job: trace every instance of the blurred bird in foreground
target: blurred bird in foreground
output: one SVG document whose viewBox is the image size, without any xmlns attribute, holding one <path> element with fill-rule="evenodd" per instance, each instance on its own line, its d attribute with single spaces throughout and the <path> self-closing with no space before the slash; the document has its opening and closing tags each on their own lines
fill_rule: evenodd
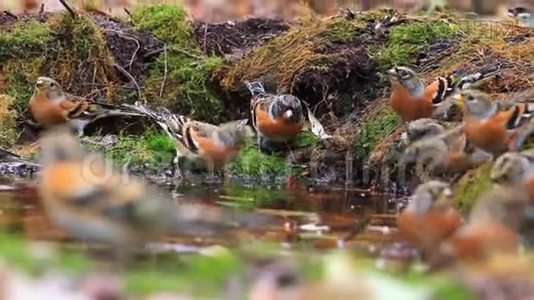
<svg viewBox="0 0 534 300">
<path fill-rule="evenodd" d="M 218 126 L 190 119 L 184 116 L 171 114 L 168 110 L 162 109 L 157 112 L 140 103 L 128 107 L 133 108 L 153 119 L 170 137 L 175 142 L 176 148 L 176 156 L 173 161 L 179 171 L 178 163 L 180 157 L 184 157 L 194 160 L 203 162 L 211 172 L 216 168 L 223 167 L 234 159 L 237 155 L 240 149 L 253 135 L 252 129 L 246 124 L 248 120 L 235 121 L 222 124 Z"/>
<path fill-rule="evenodd" d="M 524 189 L 528 192 L 531 200 L 534 200 L 534 150 L 527 150 L 522 152 L 510 152 L 506 153 L 497 159 L 491 171 L 491 179 L 497 183 L 505 187 Z"/>
<path fill-rule="evenodd" d="M 46 129 L 59 124 L 69 124 L 72 128 L 76 130 L 79 136 L 83 135 L 84 129 L 87 125 L 100 119 L 115 116 L 140 116 L 140 114 L 133 111 L 127 111 L 124 107 L 90 101 L 64 92 L 58 82 L 51 78 L 45 77 L 39 77 L 35 83 L 35 87 L 34 92 L 29 102 L 29 106 L 32 117 L 37 121 L 37 125 Z"/>
<path fill-rule="evenodd" d="M 406 136 L 407 142 L 411 143 L 428 138 L 435 137 L 445 133 L 446 129 L 442 124 L 435 119 L 423 118 L 424 119 L 419 119 L 411 122 L 407 124 L 406 131 Z"/>
<path fill-rule="evenodd" d="M 402 211 L 398 217 L 397 222 L 400 234 L 403 238 L 417 246 L 425 255 L 431 255 L 439 246 L 440 242 L 452 235 L 463 223 L 463 217 L 457 209 L 452 204 L 447 201 L 452 194 L 449 184 L 441 181 L 430 181 L 417 187 L 412 197 L 410 204 Z"/>
<path fill-rule="evenodd" d="M 530 8 L 519 6 L 515 7 L 512 7 L 508 9 L 508 16 L 512 18 L 520 25 L 526 27 L 534 27 L 534 11 Z"/>
<path fill-rule="evenodd" d="M 464 117 L 464 131 L 468 141 L 472 143 L 477 147 L 485 151 L 490 152 L 495 154 L 518 149 L 522 146 L 522 142 L 531 134 L 532 128 L 530 122 L 532 118 L 534 110 L 534 103 L 527 103 L 534 98 L 534 90 L 528 90 L 516 96 L 517 100 L 512 98 L 507 102 L 498 102 L 485 93 L 475 90 L 465 90 L 455 96 L 457 104 L 463 109 Z"/>
<path fill-rule="evenodd" d="M 528 195 L 521 190 L 497 187 L 482 195 L 476 202 L 472 209 L 467 223 L 463 226 L 448 240 L 441 246 L 441 252 L 446 255 L 464 261 L 477 261 L 489 258 L 493 255 L 505 253 L 515 253 L 519 250 L 520 240 L 518 232 L 525 218 L 525 209 L 528 199 Z"/>
<path fill-rule="evenodd" d="M 262 227 L 273 219 L 253 213 L 241 213 L 229 208 L 207 207 L 206 205 L 182 203 L 178 204 L 171 199 L 170 195 L 164 194 L 140 180 L 117 171 L 98 154 L 88 153 L 82 149 L 76 138 L 65 128 L 59 128 L 49 131 L 42 139 L 42 154 L 41 161 L 43 165 L 38 184 L 38 189 L 46 210 L 52 221 L 68 233 L 77 238 L 109 244 L 121 250 L 130 246 L 139 246 L 148 241 L 158 240 L 164 233 L 176 234 L 208 235 L 233 228 Z"/>
<path fill-rule="evenodd" d="M 462 126 L 458 126 L 439 135 L 418 140 L 411 144 L 406 150 L 403 158 L 403 162 L 412 163 L 416 163 L 417 170 L 434 175 L 454 175 L 459 174 L 492 159 L 492 155 L 483 151 L 478 149 L 468 142 L 463 132 Z"/>
<path fill-rule="evenodd" d="M 253 283 L 246 299 L 251 300 L 322 300 L 327 299 L 346 300 L 359 299 L 363 300 L 372 299 L 404 299 L 419 300 L 431 298 L 431 293 L 429 289 L 401 283 L 386 275 L 372 272 L 367 272 L 361 268 L 358 268 L 358 264 L 345 253 L 334 252 L 326 255 L 321 264 L 325 267 L 321 278 L 309 279 L 291 262 L 282 260 L 274 261 L 260 268 L 253 277 Z"/>
<path fill-rule="evenodd" d="M 296 139 L 302 130 L 304 125 L 304 120 L 303 107 L 301 101 L 295 96 L 288 94 L 275 95 L 266 93 L 262 84 L 258 82 L 245 82 L 253 96 L 250 103 L 252 125 L 258 135 L 259 145 L 262 150 L 269 150 L 268 144 L 289 143 Z"/>
<path fill-rule="evenodd" d="M 407 67 L 398 66 L 393 68 L 388 71 L 388 75 L 390 79 L 392 91 L 390 98 L 390 102 L 391 106 L 396 113 L 400 115 L 404 122 L 408 122 L 423 118 L 429 118 L 433 116 L 437 108 L 442 105 L 447 98 L 455 92 L 463 89 L 476 82 L 490 77 L 494 75 L 498 72 L 498 68 L 486 68 L 477 73 L 462 78 L 456 81 L 454 76 L 440 77 L 428 84 L 414 71 Z"/>
<path fill-rule="evenodd" d="M 57 225 L 75 237 L 112 244 L 116 246 L 131 245 L 138 245 L 161 234 L 169 224 L 170 217 L 172 212 L 170 202 L 139 180 L 132 177 L 128 177 L 113 169 L 110 164 L 98 155 L 85 152 L 74 137 L 64 128 L 51 130 L 41 140 L 42 153 L 41 162 L 43 166 L 39 181 L 39 191 L 48 214 Z"/>
</svg>

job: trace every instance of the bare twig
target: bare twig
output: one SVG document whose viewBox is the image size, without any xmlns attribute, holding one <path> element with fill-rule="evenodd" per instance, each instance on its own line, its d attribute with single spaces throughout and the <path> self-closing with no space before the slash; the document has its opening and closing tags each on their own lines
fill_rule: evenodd
<svg viewBox="0 0 534 300">
<path fill-rule="evenodd" d="M 59 0 L 59 1 L 69 12 L 73 18 L 77 18 L 77 15 L 73 8 L 71 7 L 70 6 L 65 0 Z"/>
<path fill-rule="evenodd" d="M 40 7 L 39 14 L 40 15 L 42 15 L 44 13 L 45 9 L 45 4 L 43 3 L 42 2 Z"/>
<path fill-rule="evenodd" d="M 132 15 L 130 11 L 125 7 L 123 9 L 128 16 L 132 21 L 134 20 Z"/>
<path fill-rule="evenodd" d="M 119 65 L 115 63 L 114 66 L 117 70 L 118 70 L 124 75 L 129 78 L 131 82 L 133 82 L 136 88 L 138 95 L 138 99 L 141 100 L 141 91 L 139 86 L 136 80 L 135 79 L 129 72 Z"/>
<path fill-rule="evenodd" d="M 7 11 L 4 11 L 5 14 L 18 20 L 19 18 L 18 16 L 14 14 L 9 11 L 5 10 Z"/>
<path fill-rule="evenodd" d="M 162 82 L 160 89 L 159 97 L 161 98 L 162 96 L 166 81 L 168 69 L 167 54 L 167 47 L 165 43 L 164 48 L 164 74 Z"/>
<path fill-rule="evenodd" d="M 153 57 L 151 56 L 156 56 L 165 51 L 164 50 L 162 47 L 161 49 L 157 49 L 149 52 L 144 55 L 143 58 L 143 59 L 147 59 Z"/>
<path fill-rule="evenodd" d="M 204 36 L 203 45 L 204 53 L 207 53 L 207 40 L 208 26 L 209 26 L 207 22 L 206 22 L 204 26 L 205 26 L 204 31 Z"/>
</svg>

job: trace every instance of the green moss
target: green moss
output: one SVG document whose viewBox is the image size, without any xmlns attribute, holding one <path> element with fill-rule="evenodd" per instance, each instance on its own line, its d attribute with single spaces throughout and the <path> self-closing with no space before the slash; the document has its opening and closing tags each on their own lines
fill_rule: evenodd
<svg viewBox="0 0 534 300">
<path fill-rule="evenodd" d="M 221 85 L 226 91 L 239 92 L 243 89 L 243 80 L 254 80 L 258 78 L 267 78 L 277 83 L 278 90 L 291 91 L 295 78 L 301 74 L 305 74 L 307 70 L 319 70 L 328 73 L 332 68 L 340 63 L 346 64 L 347 58 L 353 53 L 346 49 L 336 51 L 332 49 L 336 43 L 347 43 L 357 38 L 367 24 L 358 20 L 350 21 L 340 18 L 335 18 L 326 20 L 310 17 L 309 19 L 301 20 L 300 24 L 294 26 L 288 31 L 274 38 L 268 42 L 256 48 L 252 52 L 235 64 L 225 66 L 219 74 L 222 78 Z"/>
<path fill-rule="evenodd" d="M 32 94 L 34 82 L 40 76 L 48 76 L 57 80 L 66 91 L 78 95 L 85 95 L 91 93 L 98 86 L 107 99 L 113 99 L 116 93 L 115 80 L 114 60 L 108 48 L 103 33 L 90 17 L 80 14 L 78 18 L 73 19 L 68 13 L 60 13 L 51 18 L 47 23 L 41 23 L 34 21 L 19 21 L 5 29 L 0 29 L 0 62 L 3 66 L 6 86 L 2 92 L 14 96 L 18 112 L 22 112 L 26 110 L 28 102 Z"/>
<path fill-rule="evenodd" d="M 469 171 L 460 179 L 455 188 L 453 200 L 461 209 L 465 213 L 469 212 L 472 207 L 482 194 L 490 189 L 494 185 L 490 177 L 490 172 L 492 167 L 492 163 L 487 163 L 477 168 Z"/>
<path fill-rule="evenodd" d="M 418 53 L 428 50 L 428 46 L 441 39 L 448 39 L 458 33 L 459 29 L 458 25 L 439 20 L 429 20 L 424 22 L 415 22 L 397 26 L 391 29 L 386 47 L 380 54 L 379 58 L 380 70 L 386 70 L 395 65 L 415 65 Z"/>
<path fill-rule="evenodd" d="M 345 43 L 354 40 L 362 31 L 367 26 L 367 22 L 354 21 L 350 21 L 344 18 L 336 18 L 329 21 L 326 25 L 326 30 L 319 35 L 320 38 L 324 38 L 328 41 L 333 42 Z"/>
<path fill-rule="evenodd" d="M 432 299 L 439 300 L 469 300 L 478 298 L 475 293 L 474 293 L 469 290 L 464 286 L 450 279 L 436 285 L 433 295 Z"/>
<path fill-rule="evenodd" d="M 312 132 L 308 131 L 302 131 L 298 136 L 295 142 L 295 147 L 298 148 L 309 148 L 314 147 L 320 142 L 319 138 L 315 136 Z"/>
<path fill-rule="evenodd" d="M 80 254 L 72 250 L 55 247 L 51 245 L 42 245 L 43 249 L 32 248 L 32 245 L 28 243 L 26 239 L 21 236 L 2 233 L 0 236 L 0 257 L 11 265 L 30 273 L 34 273 L 51 267 L 63 269 L 67 271 L 82 272 L 88 269 L 90 264 L 87 258 Z M 51 250 L 49 255 L 42 255 L 42 251 L 47 250 Z M 41 254 L 36 252 L 41 250 Z"/>
<path fill-rule="evenodd" d="M 162 255 L 158 255 L 157 259 L 147 261 L 144 265 L 127 273 L 125 278 L 126 288 L 131 294 L 144 295 L 164 291 L 173 292 L 190 292 L 196 296 L 212 296 L 223 291 L 231 274 L 237 274 L 242 265 L 241 261 L 235 256 L 228 252 L 224 251 L 213 256 L 191 255 L 180 255 L 173 253 Z"/>
<path fill-rule="evenodd" d="M 19 59 L 27 57 L 40 56 L 45 50 L 45 48 L 52 39 L 52 36 L 45 24 L 34 20 L 29 20 L 27 21 L 20 21 L 11 26 L 0 28 L 0 63 L 3 63 L 10 59 L 15 58 Z"/>
<path fill-rule="evenodd" d="M 18 114 L 13 108 L 14 98 L 9 96 L 0 94 L 0 146 L 8 147 L 13 145 L 16 141 L 18 137 L 17 123 L 16 121 Z"/>
<path fill-rule="evenodd" d="M 372 151 L 373 151 L 380 141 L 387 137 L 387 135 L 393 131 L 399 123 L 400 120 L 397 114 L 392 111 L 388 105 L 379 111 L 374 117 L 368 121 L 361 124 L 360 129 L 355 141 L 355 157 L 357 161 L 363 161 L 369 158 Z"/>
<path fill-rule="evenodd" d="M 173 142 L 166 134 L 159 131 L 149 130 L 142 136 L 135 136 L 124 134 L 120 134 L 117 144 L 105 149 L 92 149 L 95 150 L 105 152 L 107 156 L 119 165 L 127 163 L 138 164 L 142 164 L 155 169 L 163 164 L 169 164 L 171 161 L 175 153 L 175 146 Z"/>
<path fill-rule="evenodd" d="M 273 155 L 268 155 L 263 153 L 256 147 L 251 144 L 248 144 L 240 150 L 238 156 L 231 166 L 231 170 L 238 175 L 250 176 L 254 178 L 262 179 L 266 176 L 284 177 L 293 174 L 293 167 L 289 161 L 284 157 Z"/>
<path fill-rule="evenodd" d="M 186 19 L 186 14 L 182 7 L 171 5 L 155 5 L 151 6 L 140 7 L 133 12 L 133 17 L 137 29 L 149 31 L 166 44 L 166 51 L 159 55 L 147 78 L 143 84 L 143 96 L 157 105 L 161 105 L 178 110 L 183 114 L 188 114 L 209 122 L 221 122 L 227 116 L 222 103 L 208 87 L 211 75 L 222 63 L 222 59 L 214 56 L 206 57 L 194 40 L 191 25 Z"/>
</svg>

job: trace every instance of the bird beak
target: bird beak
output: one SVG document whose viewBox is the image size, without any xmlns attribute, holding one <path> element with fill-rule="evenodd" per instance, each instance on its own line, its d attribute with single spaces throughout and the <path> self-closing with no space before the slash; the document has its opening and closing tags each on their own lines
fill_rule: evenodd
<svg viewBox="0 0 534 300">
<path fill-rule="evenodd" d="M 465 102 L 464 96 L 460 93 L 458 95 L 457 93 L 454 97 L 455 104 L 459 106 L 462 110 L 464 108 Z"/>
<path fill-rule="evenodd" d="M 285 119 L 290 119 L 293 115 L 294 114 L 293 110 L 288 110 L 283 114 L 285 115 L 283 115 Z"/>
<path fill-rule="evenodd" d="M 395 66 L 395 68 L 392 68 L 387 71 L 388 76 L 393 77 L 398 77 L 398 70 Z"/>
<path fill-rule="evenodd" d="M 44 86 L 44 82 L 41 80 L 37 80 L 35 84 L 36 87 L 40 89 L 41 88 Z"/>
</svg>

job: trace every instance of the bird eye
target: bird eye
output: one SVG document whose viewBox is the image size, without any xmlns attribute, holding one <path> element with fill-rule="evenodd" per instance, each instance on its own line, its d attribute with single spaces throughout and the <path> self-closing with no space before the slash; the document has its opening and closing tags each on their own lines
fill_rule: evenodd
<svg viewBox="0 0 534 300">
<path fill-rule="evenodd" d="M 50 82 L 50 87 L 54 87 L 55 85 L 56 84 L 52 82 L 51 84 Z"/>
<path fill-rule="evenodd" d="M 467 100 L 470 101 L 474 101 L 475 99 L 475 97 L 471 95 L 469 95 L 468 97 L 467 95 Z"/>
</svg>

